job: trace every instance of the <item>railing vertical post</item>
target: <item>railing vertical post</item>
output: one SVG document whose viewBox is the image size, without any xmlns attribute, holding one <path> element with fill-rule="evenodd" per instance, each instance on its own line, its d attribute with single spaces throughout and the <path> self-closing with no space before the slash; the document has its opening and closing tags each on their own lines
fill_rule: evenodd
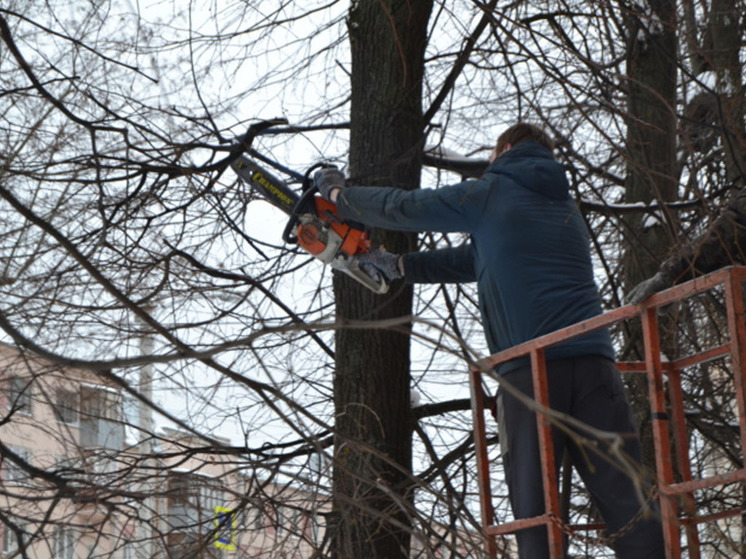
<svg viewBox="0 0 746 559">
<path fill-rule="evenodd" d="M 645 307 L 641 316 L 649 391 L 658 485 L 661 495 L 660 504 L 667 559 L 677 559 L 681 557 L 681 547 L 679 535 L 679 528 L 675 498 L 667 494 L 667 489 L 673 482 L 673 475 L 669 434 L 669 418 L 666 407 L 660 344 L 657 316 L 657 306 Z"/>
<path fill-rule="evenodd" d="M 743 288 L 744 274 L 742 269 L 732 269 L 725 284 L 726 305 L 728 317 L 728 325 L 731 341 L 731 354 L 733 366 L 733 374 L 739 418 L 739 428 L 740 432 L 742 464 L 746 464 L 746 399 L 744 378 L 746 363 L 746 329 L 743 294 Z M 746 551 L 746 513 L 742 512 L 741 516 L 742 520 L 741 550 L 742 554 Z M 746 484 L 742 484 L 744 487 L 743 491 L 746 495 Z"/>
<path fill-rule="evenodd" d="M 494 524 L 494 513 L 493 509 L 490 479 L 490 468 L 487 450 L 484 413 L 484 396 L 481 381 L 481 372 L 473 369 L 470 374 L 471 405 L 473 417 L 473 432 L 475 449 L 480 500 L 480 506 L 482 525 L 484 532 L 486 554 L 489 559 L 495 559 L 497 552 L 494 537 L 488 533 L 488 528 Z"/>
<path fill-rule="evenodd" d="M 746 326 L 744 312 L 743 289 L 742 285 L 743 277 L 737 270 L 733 270 L 725 284 L 726 305 L 728 318 L 728 325 L 731 341 L 731 352 L 736 399 L 739 415 L 742 458 L 746 458 L 746 398 L 744 390 L 744 366 L 746 366 Z"/>
<path fill-rule="evenodd" d="M 560 519 L 559 492 L 551 422 L 545 414 L 540 410 L 537 414 L 537 424 L 545 498 L 545 509 L 549 518 Z M 534 399 L 544 408 L 549 409 L 550 405 L 545 356 L 543 349 L 534 347 L 531 351 L 531 358 L 534 394 Z M 547 526 L 550 558 L 559 559 L 563 558 L 563 533 L 559 522 L 549 522 Z"/>
<path fill-rule="evenodd" d="M 671 406 L 673 436 L 677 465 L 682 481 L 687 482 L 692 480 L 691 464 L 689 456 L 688 433 L 684 411 L 683 394 L 681 382 L 681 369 L 673 368 L 668 371 L 669 391 Z M 684 526 L 686 530 L 688 549 L 690 559 L 699 559 L 701 556 L 699 536 L 696 521 L 696 503 L 691 493 L 682 493 L 683 506 L 687 515 Z"/>
<path fill-rule="evenodd" d="M 641 319 L 655 449 L 655 454 L 663 530 L 667 559 L 681 559 L 682 550 L 681 523 L 679 517 L 679 499 L 683 500 L 688 545 L 686 551 L 689 559 L 700 559 L 702 546 L 697 526 L 742 514 L 744 544 L 746 544 L 746 512 L 737 508 L 697 516 L 696 491 L 740 482 L 746 495 L 746 467 L 693 479 L 684 404 L 684 390 L 681 379 L 681 371 L 700 363 L 707 363 L 731 354 L 739 423 L 742 460 L 746 465 L 746 306 L 743 283 L 746 279 L 746 267 L 737 267 L 719 271 L 665 291 L 636 306 L 630 305 L 502 351 L 482 361 L 490 367 L 527 355 L 531 357 L 534 398 L 540 408 L 536 420 L 540 446 L 541 467 L 544 478 L 545 513 L 534 518 L 523 518 L 497 526 L 493 507 L 486 442 L 484 410 L 485 400 L 481 384 L 482 372 L 472 372 L 470 379 L 481 512 L 487 557 L 497 559 L 497 535 L 509 534 L 530 527 L 546 525 L 549 537 L 550 558 L 562 557 L 564 533 L 559 517 L 559 496 L 551 417 L 544 412 L 550 405 L 544 350 L 569 338 L 582 335 L 588 331 L 637 317 Z M 662 363 L 660 334 L 657 314 L 660 306 L 670 304 L 724 284 L 729 342 L 683 358 L 669 364 Z M 670 419 L 664 388 L 664 374 L 667 374 L 670 400 Z M 681 484 L 674 480 L 674 462 L 681 473 Z M 629 363 L 628 370 L 642 371 L 641 363 Z M 570 529 L 596 529 L 591 525 L 571 526 Z M 675 463 L 672 452 L 671 433 L 676 452 Z"/>
</svg>

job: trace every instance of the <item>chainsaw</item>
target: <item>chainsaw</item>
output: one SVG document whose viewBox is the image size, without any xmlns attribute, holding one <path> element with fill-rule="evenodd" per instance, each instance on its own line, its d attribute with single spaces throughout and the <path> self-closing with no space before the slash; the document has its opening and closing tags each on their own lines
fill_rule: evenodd
<svg viewBox="0 0 746 559">
<path fill-rule="evenodd" d="M 290 216 L 282 235 L 284 241 L 289 244 L 296 244 L 317 259 L 346 274 L 375 293 L 382 294 L 387 292 L 389 285 L 381 275 L 373 277 L 363 270 L 355 257 L 371 250 L 370 232 L 362 225 L 344 220 L 339 214 L 335 204 L 318 195 L 318 189 L 311 178 L 311 172 L 325 165 L 321 164 L 313 166 L 303 177 L 302 194 L 298 194 L 283 181 L 243 153 L 231 162 L 231 166 L 238 176 L 263 198 Z"/>
</svg>

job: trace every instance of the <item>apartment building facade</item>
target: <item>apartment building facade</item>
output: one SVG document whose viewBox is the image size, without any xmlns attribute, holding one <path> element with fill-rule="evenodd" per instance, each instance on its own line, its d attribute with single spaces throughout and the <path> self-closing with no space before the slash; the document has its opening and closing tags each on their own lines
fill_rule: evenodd
<svg viewBox="0 0 746 559">
<path fill-rule="evenodd" d="M 328 542 L 324 542 L 326 519 L 332 507 L 320 464 L 308 469 L 313 479 L 259 475 L 244 452 L 230 447 L 229 441 L 210 435 L 210 440 L 173 428 L 163 427 L 153 433 L 147 408 L 126 412 L 126 393 L 120 381 L 108 371 L 93 371 L 63 367 L 0 342 L 0 552 L 0 558 L 25 557 L 32 559 L 319 559 L 328 553 Z M 450 528 L 428 525 L 426 532 L 437 537 L 435 543 L 413 536 L 412 557 L 440 559 L 478 557 L 482 542 L 478 534 L 461 534 L 458 543 L 444 545 Z"/>
<path fill-rule="evenodd" d="M 312 557 L 323 536 L 323 518 L 328 506 L 326 496 L 314 491 L 260 480 L 241 457 L 226 451 L 228 441 L 217 439 L 226 447 L 211 445 L 191 434 L 168 428 L 133 441 L 127 432 L 139 430 L 125 415 L 125 394 L 112 375 L 58 366 L 35 356 L 0 343 L 0 411 L 0 556 L 39 559 L 86 559 L 98 557 L 116 559 L 165 558 L 193 559 L 286 558 Z"/>
</svg>

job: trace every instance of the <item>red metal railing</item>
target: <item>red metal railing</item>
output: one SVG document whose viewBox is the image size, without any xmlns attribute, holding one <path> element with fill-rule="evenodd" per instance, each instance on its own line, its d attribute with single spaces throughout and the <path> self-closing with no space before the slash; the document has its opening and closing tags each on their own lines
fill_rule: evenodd
<svg viewBox="0 0 746 559">
<path fill-rule="evenodd" d="M 746 464 L 744 453 L 746 446 L 746 395 L 744 391 L 744 366 L 746 362 L 746 323 L 744 319 L 743 283 L 746 278 L 746 267 L 729 267 L 654 295 L 639 305 L 623 307 L 503 351 L 480 361 L 480 371 L 471 371 L 471 393 L 481 512 L 487 555 L 492 558 L 496 557 L 496 537 L 541 524 L 547 525 L 551 558 L 563 557 L 563 527 L 560 520 L 559 495 L 550 420 L 546 414 L 537 413 L 537 426 L 542 454 L 542 471 L 544 475 L 545 515 L 496 525 L 492 499 L 484 417 L 485 403 L 482 382 L 484 375 L 498 380 L 492 369 L 499 364 L 526 355 L 531 357 L 535 399 L 540 409 L 549 407 L 544 352 L 548 347 L 598 329 L 634 319 L 641 320 L 645 362 L 617 363 L 621 372 L 646 372 L 648 381 L 657 474 L 657 491 L 660 496 L 661 517 L 668 559 L 680 559 L 682 551 L 682 528 L 686 536 L 688 558 L 699 559 L 701 546 L 696 525 L 742 514 L 741 507 L 704 516 L 698 514 L 694 492 L 731 483 L 746 481 L 746 468 L 742 467 L 725 473 L 693 480 L 690 461 L 681 377 L 682 369 L 730 355 L 734 381 L 741 445 L 741 464 Z M 659 308 L 709 290 L 723 285 L 729 335 L 728 343 L 670 362 L 662 360 L 658 318 Z M 680 478 L 680 482 L 675 482 L 674 463 Z M 666 384 L 668 388 L 668 403 L 665 390 Z M 568 530 L 583 528 L 568 526 Z"/>
</svg>

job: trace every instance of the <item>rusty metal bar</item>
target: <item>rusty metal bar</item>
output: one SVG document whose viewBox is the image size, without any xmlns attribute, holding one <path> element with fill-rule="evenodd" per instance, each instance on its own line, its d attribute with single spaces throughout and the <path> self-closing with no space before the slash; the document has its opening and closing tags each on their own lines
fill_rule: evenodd
<svg viewBox="0 0 746 559">
<path fill-rule="evenodd" d="M 502 535 L 512 533 L 521 530 L 547 524 L 552 521 L 548 514 L 544 514 L 538 516 L 520 519 L 515 520 L 498 525 L 491 526 L 486 529 L 487 533 L 495 535 Z"/>
<path fill-rule="evenodd" d="M 680 370 L 694 365 L 706 363 L 730 354 L 731 348 L 731 344 L 723 344 L 693 355 L 682 358 L 669 362 L 662 363 L 663 372 L 669 372 L 676 369 Z M 625 373 L 641 373 L 647 371 L 647 364 L 643 361 L 636 361 L 634 362 L 619 362 L 615 365 L 619 371 Z"/>
<path fill-rule="evenodd" d="M 742 268 L 731 275 L 725 285 L 726 298 L 731 304 L 727 305 L 728 315 L 728 326 L 731 342 L 733 346 L 732 357 L 733 374 L 737 407 L 739 418 L 739 427 L 741 443 L 741 463 L 746 465 L 746 397 L 743 373 L 746 362 L 746 323 L 744 319 L 744 295 L 743 290 L 744 272 Z M 743 533 L 746 528 L 746 511 L 742 511 L 741 518 L 741 556 L 746 552 Z M 746 486 L 742 486 L 742 493 L 746 491 Z"/>
<path fill-rule="evenodd" d="M 670 484 L 659 488 L 659 493 L 674 497 L 683 493 L 688 493 L 709 488 L 733 483 L 746 481 L 746 469 L 743 468 L 731 471 L 723 474 L 713 475 L 702 479 Z"/>
<path fill-rule="evenodd" d="M 644 362 L 638 361 L 636 362 L 620 362 L 616 363 L 616 367 L 620 372 L 625 373 L 647 373 L 647 364 Z"/>
<path fill-rule="evenodd" d="M 535 398 L 540 405 L 549 406 L 544 352 L 545 348 L 619 322 L 636 318 L 641 320 L 645 345 L 645 362 L 618 363 L 619 370 L 626 372 L 646 372 L 648 378 L 662 518 L 667 557 L 673 559 L 681 558 L 680 528 L 683 524 L 687 531 L 689 557 L 695 559 L 700 556 L 700 547 L 696 524 L 739 515 L 740 508 L 697 517 L 693 492 L 715 486 L 746 481 L 746 468 L 694 480 L 691 473 L 680 371 L 685 368 L 710 361 L 730 354 L 732 358 L 742 449 L 746 454 L 746 388 L 742 370 L 746 363 L 746 326 L 742 284 L 746 277 L 746 267 L 733 267 L 723 269 L 656 294 L 637 306 L 626 306 L 489 356 L 479 363 L 488 370 L 518 357 L 531 355 Z M 657 317 L 658 308 L 719 286 L 724 285 L 730 343 L 670 362 L 662 362 Z M 478 449 L 478 469 L 480 478 L 480 503 L 490 516 L 483 515 L 486 533 L 493 537 L 544 524 L 550 532 L 550 557 L 562 557 L 562 532 L 558 521 L 558 489 L 550 422 L 543 414 L 537 413 L 537 424 L 542 452 L 542 465 L 545 483 L 546 514 L 529 519 L 522 519 L 496 526 L 492 508 L 484 429 L 484 403 L 481 399 L 480 372 L 472 375 L 472 400 L 475 411 L 475 439 Z M 683 480 L 675 484 L 671 458 L 672 453 L 669 429 L 673 432 L 677 464 Z M 669 419 L 664 391 L 664 374 L 668 375 L 672 413 Z M 684 514 L 679 519 L 677 501 L 682 495 L 684 499 Z M 594 528 L 589 525 L 584 527 L 568 526 L 573 531 Z M 494 538 L 488 538 L 493 550 L 495 546 Z M 481 496 L 484 487 L 487 497 Z"/>
<path fill-rule="evenodd" d="M 494 515 L 491 490 L 488 453 L 487 452 L 486 436 L 484 414 L 484 395 L 481 383 L 481 372 L 474 369 L 471 373 L 471 405 L 473 417 L 473 427 L 479 489 L 482 526 L 486 528 L 494 524 Z M 485 529 L 485 551 L 489 559 L 495 559 L 497 552 L 496 543 L 493 537 Z"/>
<path fill-rule="evenodd" d="M 486 368 L 493 369 L 498 365 L 530 354 L 533 348 L 545 348 L 588 333 L 624 320 L 638 317 L 640 309 L 634 306 L 625 306 L 605 313 L 582 322 L 556 331 L 512 347 L 482 359 L 480 363 Z"/>
<path fill-rule="evenodd" d="M 671 462 L 671 454 L 668 424 L 669 418 L 666 407 L 661 359 L 661 350 L 656 307 L 646 307 L 642 317 L 642 327 L 645 350 L 645 359 L 648 364 L 648 385 L 655 450 L 656 466 L 659 486 L 668 486 L 674 482 L 673 472 Z M 674 498 L 664 496 L 660 501 L 663 530 L 667 557 L 673 559 L 680 557 L 681 553 L 676 503 Z"/>
<path fill-rule="evenodd" d="M 629 319 L 638 317 L 645 308 L 658 307 L 707 290 L 724 283 L 734 268 L 730 267 L 718 271 L 706 276 L 692 280 L 654 295 L 639 305 L 635 306 L 630 305 L 611 310 L 603 314 L 512 347 L 487 357 L 480 362 L 490 370 L 500 364 L 516 358 L 528 355 L 533 347 L 545 348 L 571 339 L 601 328 Z"/>
<path fill-rule="evenodd" d="M 742 509 L 738 507 L 727 510 L 696 517 L 683 519 L 681 523 L 694 523 L 699 524 L 713 522 L 742 515 Z"/>
<path fill-rule="evenodd" d="M 679 475 L 684 482 L 692 481 L 691 467 L 688 444 L 688 431 L 686 425 L 681 377 L 681 369 L 675 368 L 668 372 L 668 384 L 671 407 L 674 448 Z M 699 535 L 696 524 L 685 523 L 684 527 L 686 531 L 689 555 L 689 559 L 699 559 L 701 556 Z M 682 493 L 682 505 L 687 515 L 696 516 L 696 503 L 691 492 Z"/>
<path fill-rule="evenodd" d="M 740 419 L 739 423 L 741 440 L 742 460 L 746 447 L 746 395 L 744 391 L 744 382 L 743 375 L 736 372 L 742 371 L 746 361 L 746 326 L 744 320 L 744 306 L 742 284 L 743 278 L 733 274 L 725 284 L 726 298 L 731 304 L 727 305 L 728 317 L 728 327 L 733 348 L 731 354 L 733 365 L 736 401 Z"/>
<path fill-rule="evenodd" d="M 695 295 L 727 283 L 729 278 L 733 274 L 734 267 L 727 267 L 712 273 L 675 286 L 653 295 L 638 306 L 646 308 L 655 307 L 660 307 Z"/>
<path fill-rule="evenodd" d="M 676 360 L 670 363 L 663 364 L 665 370 L 676 369 L 680 370 L 698 364 L 703 364 L 728 355 L 731 351 L 731 344 L 724 344 L 696 354 Z"/>
<path fill-rule="evenodd" d="M 541 463 L 546 516 L 560 519 L 559 493 L 551 422 L 541 410 L 536 415 Z M 538 404 L 546 409 L 550 408 L 549 394 L 545 356 L 543 350 L 535 347 L 531 352 L 532 377 L 534 390 L 534 398 Z M 563 559 L 563 535 L 560 524 L 551 521 L 547 525 L 550 559 Z"/>
</svg>

